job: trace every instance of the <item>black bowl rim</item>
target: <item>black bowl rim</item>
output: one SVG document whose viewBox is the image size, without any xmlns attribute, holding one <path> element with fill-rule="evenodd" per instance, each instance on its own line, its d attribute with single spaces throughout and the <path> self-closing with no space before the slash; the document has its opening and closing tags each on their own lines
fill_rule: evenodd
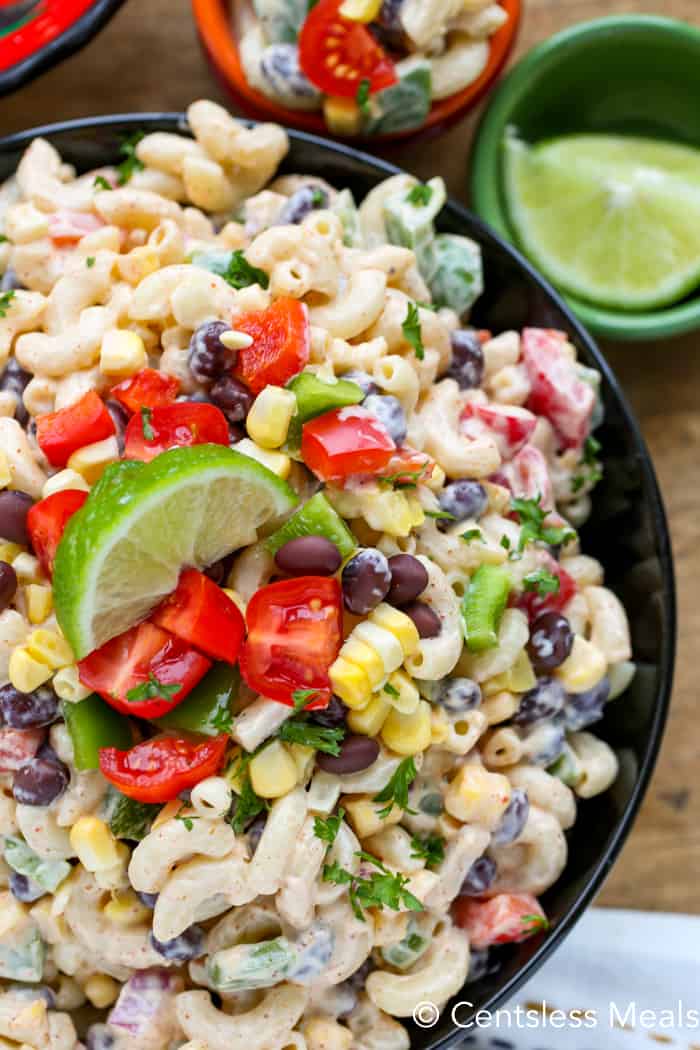
<svg viewBox="0 0 700 1050">
<path fill-rule="evenodd" d="M 490 1012 L 511 996 L 541 965 L 570 932 L 601 887 L 628 835 L 647 789 L 660 748 L 670 704 L 676 645 L 676 591 L 670 535 L 666 514 L 651 457 L 634 414 L 613 372 L 592 338 L 557 292 L 512 245 L 505 241 L 477 216 L 450 198 L 445 208 L 472 226 L 478 237 L 494 242 L 517 262 L 540 286 L 569 322 L 578 339 L 587 349 L 618 402 L 623 418 L 635 441 L 641 470 L 649 496 L 650 508 L 657 537 L 663 581 L 664 618 L 668 628 L 663 644 L 659 668 L 660 686 L 647 748 L 630 798 L 587 884 L 562 920 L 552 930 L 532 956 L 480 1009 Z M 119 114 L 70 120 L 41 126 L 0 138 L 0 154 L 21 148 L 37 136 L 100 128 L 138 127 L 170 123 L 179 131 L 187 131 L 186 115 L 178 112 L 148 112 Z M 287 129 L 290 138 L 360 162 L 387 176 L 401 173 L 402 168 L 341 143 L 330 141 L 309 133 Z M 447 1050 L 464 1037 L 464 1030 L 456 1027 L 453 1031 L 426 1046 L 426 1050 Z"/>
<path fill-rule="evenodd" d="M 96 0 L 93 6 L 56 38 L 17 64 L 0 73 L 0 96 L 13 92 L 29 81 L 35 78 L 85 45 L 107 22 L 126 0 Z"/>
</svg>

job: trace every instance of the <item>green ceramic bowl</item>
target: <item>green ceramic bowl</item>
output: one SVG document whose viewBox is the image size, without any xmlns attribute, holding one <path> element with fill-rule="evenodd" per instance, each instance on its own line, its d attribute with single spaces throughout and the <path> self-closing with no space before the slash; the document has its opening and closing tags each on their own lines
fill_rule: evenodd
<svg viewBox="0 0 700 1050">
<path fill-rule="evenodd" d="M 514 67 L 495 92 L 480 125 L 472 154 L 471 189 L 473 209 L 506 239 L 517 241 L 509 224 L 502 186 L 502 141 L 507 126 L 514 125 L 527 142 L 572 132 L 609 132 L 647 135 L 700 147 L 700 30 L 680 21 L 653 16 L 625 15 L 604 18 L 573 26 L 534 48 Z M 568 296 L 568 301 L 581 320 L 596 334 L 622 340 L 662 338 L 700 328 L 700 290 L 672 307 L 646 312 L 627 312 L 597 307 Z"/>
</svg>

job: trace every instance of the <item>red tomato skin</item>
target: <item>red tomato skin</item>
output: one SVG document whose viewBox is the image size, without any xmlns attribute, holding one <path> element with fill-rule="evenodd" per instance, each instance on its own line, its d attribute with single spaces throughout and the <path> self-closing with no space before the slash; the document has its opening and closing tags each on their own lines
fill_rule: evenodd
<svg viewBox="0 0 700 1050">
<path fill-rule="evenodd" d="M 525 328 L 522 335 L 522 355 L 532 387 L 527 406 L 531 411 L 548 419 L 556 431 L 564 448 L 576 448 L 582 446 L 590 430 L 591 417 L 595 402 L 594 390 L 577 376 L 574 364 L 565 351 L 566 336 L 561 332 L 554 330 Z"/>
<path fill-rule="evenodd" d="M 559 590 L 555 593 L 540 596 L 536 590 L 530 591 L 523 591 L 515 601 L 516 606 L 526 612 L 530 623 L 540 614 L 546 611 L 562 612 L 577 592 L 577 586 L 573 577 L 545 550 L 541 550 L 538 555 L 539 567 L 559 578 Z"/>
<path fill-rule="evenodd" d="M 187 569 L 181 575 L 176 590 L 166 598 L 151 616 L 149 620 L 214 659 L 236 664 L 245 629 L 243 617 L 239 609 L 223 590 L 204 574 L 194 569 Z"/>
<path fill-rule="evenodd" d="M 553 509 L 553 489 L 547 461 L 541 451 L 534 445 L 525 445 L 514 457 L 511 462 L 505 464 L 498 473 L 497 481 L 510 489 L 514 497 L 528 499 L 540 499 L 540 504 L 543 509 Z"/>
<path fill-rule="evenodd" d="M 147 439 L 144 434 L 144 421 L 140 412 L 131 417 L 125 432 L 125 458 L 149 462 L 164 451 L 174 447 L 187 447 L 208 443 L 229 445 L 229 431 L 227 422 L 222 412 L 216 406 L 204 403 L 183 402 L 153 408 L 148 421 L 152 429 L 153 438 Z"/>
<path fill-rule="evenodd" d="M 537 421 L 536 416 L 529 410 L 516 406 L 493 403 L 483 404 L 469 402 L 461 415 L 463 432 L 469 436 L 479 437 L 484 429 L 494 440 L 504 461 L 511 460 L 526 444 L 534 431 Z"/>
<path fill-rule="evenodd" d="M 532 916 L 537 916 L 546 922 L 545 914 L 536 897 L 530 894 L 516 894 L 502 893 L 486 899 L 463 896 L 457 898 L 453 906 L 453 917 L 456 924 L 468 933 L 471 947 L 478 949 L 483 949 L 495 944 L 516 943 L 526 939 L 541 931 L 541 927 L 535 922 L 527 921 Z"/>
<path fill-rule="evenodd" d="M 56 492 L 41 500 L 30 508 L 27 517 L 27 525 L 32 547 L 46 573 L 51 575 L 56 552 L 69 518 L 82 507 L 88 496 L 87 492 L 75 489 Z"/>
<path fill-rule="evenodd" d="M 369 80 L 371 94 L 397 82 L 397 76 L 394 64 L 364 25 L 344 18 L 338 13 L 343 0 L 320 0 L 309 13 L 302 27 L 299 39 L 299 59 L 302 70 L 312 83 L 328 94 L 354 99 L 363 78 Z M 339 76 L 335 70 L 344 66 L 350 70 L 344 76 Z M 327 63 L 332 54 L 339 58 L 332 64 Z"/>
<path fill-rule="evenodd" d="M 66 209 L 51 213 L 48 220 L 48 232 L 56 247 L 72 247 L 87 234 L 95 231 L 105 225 L 102 219 L 90 213 Z"/>
<path fill-rule="evenodd" d="M 38 444 L 53 467 L 65 467 L 71 455 L 76 451 L 86 445 L 98 442 L 115 434 L 115 425 L 106 407 L 98 395 L 93 391 L 89 391 L 75 403 L 58 411 L 41 415 L 36 418 Z"/>
<path fill-rule="evenodd" d="M 145 741 L 126 751 L 110 748 L 100 748 L 99 761 L 102 774 L 124 794 L 140 802 L 164 803 L 175 799 L 181 791 L 191 788 L 204 779 L 215 774 L 222 766 L 229 737 L 223 734 L 199 743 L 181 736 L 160 737 Z"/>
<path fill-rule="evenodd" d="M 242 676 L 250 687 L 264 696 L 289 705 L 293 704 L 292 692 L 302 689 L 315 689 L 319 694 L 305 708 L 311 710 L 327 706 L 331 695 L 328 669 L 338 655 L 342 641 L 342 609 L 340 584 L 336 578 L 305 576 L 270 584 L 254 594 L 246 609 L 247 639 L 241 650 L 239 663 Z"/>
<path fill-rule="evenodd" d="M 146 621 L 109 641 L 79 662 L 79 676 L 82 683 L 96 692 L 109 704 L 122 713 L 148 719 L 155 719 L 167 713 L 180 703 L 211 667 L 211 661 L 165 630 Z M 181 683 L 182 688 L 170 698 L 152 697 L 135 703 L 127 699 L 128 692 L 149 680 L 150 673 L 163 685 Z"/>
<path fill-rule="evenodd" d="M 16 729 L 9 727 L 1 727 L 0 732 L 0 774 L 16 771 L 33 758 L 44 741 L 47 732 L 44 728 L 26 729 Z"/>
<path fill-rule="evenodd" d="M 138 413 L 141 407 L 153 408 L 166 406 L 174 402 L 181 384 L 177 378 L 150 368 L 146 368 L 111 389 L 110 396 L 118 401 L 131 413 Z"/>
<path fill-rule="evenodd" d="M 254 342 L 250 347 L 239 350 L 233 372 L 255 395 L 270 384 L 282 386 L 301 371 L 310 359 L 310 328 L 307 306 L 297 300 L 289 298 L 280 298 L 265 310 L 247 313 L 235 318 L 235 329 L 250 335 Z"/>
<path fill-rule="evenodd" d="M 304 462 L 322 481 L 342 481 L 351 476 L 363 474 L 376 475 L 384 472 L 397 449 L 384 425 L 368 411 L 357 406 L 335 409 L 316 418 L 303 425 L 301 451 Z"/>
</svg>

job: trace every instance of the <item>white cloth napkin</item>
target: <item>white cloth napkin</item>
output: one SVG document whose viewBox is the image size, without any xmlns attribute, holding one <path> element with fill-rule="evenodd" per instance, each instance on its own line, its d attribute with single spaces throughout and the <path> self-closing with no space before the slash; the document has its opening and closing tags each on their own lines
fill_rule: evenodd
<svg viewBox="0 0 700 1050">
<path fill-rule="evenodd" d="M 557 952 L 492 1020 L 490 1027 L 469 1028 L 461 1045 L 478 1050 L 650 1050 L 667 1047 L 671 1050 L 700 1050 L 700 917 L 608 909 L 590 909 Z"/>
</svg>

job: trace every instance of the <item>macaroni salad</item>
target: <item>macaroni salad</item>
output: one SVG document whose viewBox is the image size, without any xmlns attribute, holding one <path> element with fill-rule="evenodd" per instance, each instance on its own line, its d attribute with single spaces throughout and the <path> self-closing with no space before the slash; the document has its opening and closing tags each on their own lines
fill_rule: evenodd
<svg viewBox="0 0 700 1050">
<path fill-rule="evenodd" d="M 542 328 L 492 333 L 468 326 L 468 311 L 483 287 L 479 247 L 463 237 L 434 232 L 445 186 L 401 174 L 382 182 L 360 203 L 317 177 L 275 174 L 288 148 L 286 132 L 272 124 L 247 128 L 214 103 L 198 100 L 187 111 L 193 138 L 158 131 L 123 142 L 120 165 L 77 175 L 46 140 L 35 139 L 0 192 L 2 289 L 0 293 L 0 829 L 0 1047 L 28 1050 L 407 1050 L 410 1039 L 402 1023 L 425 998 L 439 1004 L 498 965 L 499 945 L 543 934 L 549 925 L 538 899 L 563 871 L 578 801 L 605 791 L 617 777 L 616 755 L 588 730 L 634 675 L 626 613 L 576 538 L 598 477 L 599 374 L 581 365 L 563 333 Z"/>
<path fill-rule="evenodd" d="M 235 6 L 234 20 L 243 72 L 251 86 L 290 110 L 322 111 L 331 134 L 375 136 L 419 128 L 428 116 L 432 102 L 454 96 L 476 81 L 488 64 L 491 37 L 508 21 L 508 14 L 497 0 L 321 0 L 312 5 L 305 0 L 245 0 Z"/>
</svg>

